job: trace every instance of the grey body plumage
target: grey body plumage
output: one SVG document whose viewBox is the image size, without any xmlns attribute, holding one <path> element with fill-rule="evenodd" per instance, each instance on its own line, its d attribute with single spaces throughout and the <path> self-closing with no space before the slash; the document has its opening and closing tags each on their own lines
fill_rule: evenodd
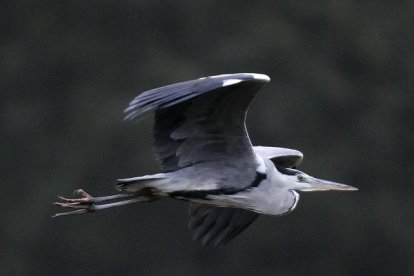
<svg viewBox="0 0 414 276">
<path fill-rule="evenodd" d="M 249 104 L 262 86 L 271 80 L 264 74 L 242 73 L 208 77 L 161 87 L 143 93 L 134 99 L 126 109 L 126 120 L 140 119 L 146 113 L 154 111 L 155 116 L 153 133 L 154 139 L 154 150 L 162 170 L 159 174 L 124 179 L 120 179 L 116 188 L 128 194 L 119 195 L 120 201 L 113 203 L 105 203 L 117 199 L 115 196 L 96 199 L 81 191 L 82 199 L 62 199 L 65 203 L 57 203 L 58 206 L 78 209 L 71 212 L 61 213 L 56 215 L 78 214 L 135 202 L 152 201 L 164 197 L 190 201 L 190 228 L 194 233 L 194 239 L 199 240 L 205 245 L 210 244 L 217 246 L 226 244 L 249 225 L 259 214 L 282 215 L 292 211 L 298 202 L 299 196 L 296 191 L 335 190 L 357 190 L 347 185 L 317 179 L 294 169 L 301 161 L 304 156 L 298 150 L 272 147 L 252 147 L 245 125 L 245 118 Z"/>
</svg>

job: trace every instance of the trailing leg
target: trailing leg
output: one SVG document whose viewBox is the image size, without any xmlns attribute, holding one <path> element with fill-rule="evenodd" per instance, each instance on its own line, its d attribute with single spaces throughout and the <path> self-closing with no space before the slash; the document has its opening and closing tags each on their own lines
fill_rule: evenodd
<svg viewBox="0 0 414 276">
<path fill-rule="evenodd" d="M 54 205 L 62 208 L 75 209 L 72 211 L 58 213 L 51 217 L 83 214 L 93 212 L 100 210 L 129 204 L 139 202 L 147 202 L 154 201 L 160 198 L 152 194 L 150 190 L 144 189 L 140 191 L 135 193 L 123 194 L 119 194 L 108 196 L 98 197 L 94 197 L 90 195 L 81 189 L 74 191 L 75 196 L 79 196 L 79 198 L 71 199 L 65 198 L 60 196 L 58 197 L 62 202 L 55 202 Z"/>
</svg>

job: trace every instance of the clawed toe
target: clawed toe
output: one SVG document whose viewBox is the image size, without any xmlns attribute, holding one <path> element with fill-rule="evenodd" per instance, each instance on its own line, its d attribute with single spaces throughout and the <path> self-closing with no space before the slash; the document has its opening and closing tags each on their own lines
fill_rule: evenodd
<svg viewBox="0 0 414 276">
<path fill-rule="evenodd" d="M 79 190 L 75 190 L 74 193 L 75 196 L 79 196 L 79 198 L 72 199 L 63 197 L 62 196 L 58 196 L 58 200 L 59 199 L 65 202 L 69 206 L 58 205 L 60 204 L 54 204 L 63 207 L 68 207 L 76 205 L 85 204 L 92 204 L 93 202 L 93 197 L 81 189 L 77 189 Z M 68 204 L 71 203 L 73 204 Z"/>
<path fill-rule="evenodd" d="M 82 189 L 78 189 L 74 191 L 74 195 L 79 197 L 92 199 L 92 196 L 87 193 L 83 190 Z"/>
<path fill-rule="evenodd" d="M 66 203 L 60 202 L 54 202 L 54 205 L 59 207 L 66 208 L 85 209 L 86 209 L 88 205 L 83 204 L 85 203 L 77 202 L 70 202 Z"/>
<path fill-rule="evenodd" d="M 59 213 L 58 213 L 51 217 L 56 217 L 60 216 L 71 215 L 82 214 L 94 211 L 95 210 L 95 206 L 93 203 L 93 197 L 81 189 L 79 189 L 74 192 L 74 196 L 79 196 L 80 198 L 71 199 L 60 196 L 57 198 L 63 202 L 54 202 L 54 205 L 62 208 L 66 208 L 77 209 L 77 210 Z"/>
<path fill-rule="evenodd" d="M 85 197 L 73 199 L 67 198 L 60 196 L 58 196 L 58 199 L 63 201 L 67 203 L 74 203 L 75 205 L 78 204 L 88 204 L 92 203 L 92 197 Z"/>
<path fill-rule="evenodd" d="M 67 212 L 57 213 L 51 217 L 67 216 L 70 215 L 75 215 L 84 214 L 90 212 L 86 209 L 78 209 L 80 210 L 69 211 Z"/>
</svg>

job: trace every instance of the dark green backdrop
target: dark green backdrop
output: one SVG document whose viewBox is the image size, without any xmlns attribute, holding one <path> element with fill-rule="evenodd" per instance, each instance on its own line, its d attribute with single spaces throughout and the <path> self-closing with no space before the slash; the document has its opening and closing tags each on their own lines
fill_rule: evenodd
<svg viewBox="0 0 414 276">
<path fill-rule="evenodd" d="M 26 1 L 2 1 L 0 9 L 1 173 L 0 269 L 3 275 L 103 275 L 107 274 L 164 275 L 414 275 L 413 182 L 413 145 L 414 7 L 411 1 L 322 1 L 143 1 Z M 125 207 L 85 216 L 51 219 L 50 215 L 57 211 L 51 204 L 58 194 L 69 195 L 80 186 L 94 195 L 111 194 L 116 179 L 153 173 L 158 170 L 151 148 L 151 116 L 139 123 L 122 123 L 122 111 L 131 99 L 142 91 L 162 85 L 209 75 L 236 72 L 267 73 L 272 79 L 255 100 L 249 111 L 248 126 L 253 144 L 294 147 L 306 154 L 302 169 L 318 177 L 335 180 L 359 187 L 360 192 L 303 194 L 296 211 L 285 217 L 262 217 L 225 248 L 204 248 L 192 242 L 187 229 L 187 203 L 167 201 Z"/>
</svg>

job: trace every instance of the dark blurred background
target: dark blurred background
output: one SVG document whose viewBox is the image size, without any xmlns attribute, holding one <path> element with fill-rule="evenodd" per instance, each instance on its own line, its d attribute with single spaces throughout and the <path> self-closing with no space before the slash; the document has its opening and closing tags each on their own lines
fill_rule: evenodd
<svg viewBox="0 0 414 276">
<path fill-rule="evenodd" d="M 414 275 L 413 146 L 414 6 L 411 1 L 211 1 L 2 1 L 0 9 L 1 176 L 0 275 L 86 275 L 109 274 L 174 275 Z M 170 201 L 133 205 L 84 216 L 51 219 L 51 215 L 58 211 L 52 204 L 58 194 L 70 196 L 73 190 L 81 187 L 95 196 L 111 194 L 116 179 L 158 172 L 151 148 L 151 116 L 138 123 L 122 123 L 123 109 L 133 97 L 143 91 L 163 85 L 209 75 L 238 72 L 267 73 L 272 79 L 255 100 L 249 111 L 248 126 L 253 144 L 297 148 L 306 154 L 301 170 L 319 177 L 358 186 L 360 191 L 352 193 L 302 193 L 298 208 L 287 217 L 262 216 L 225 248 L 204 248 L 193 242 L 187 229 L 187 203 Z"/>
</svg>

